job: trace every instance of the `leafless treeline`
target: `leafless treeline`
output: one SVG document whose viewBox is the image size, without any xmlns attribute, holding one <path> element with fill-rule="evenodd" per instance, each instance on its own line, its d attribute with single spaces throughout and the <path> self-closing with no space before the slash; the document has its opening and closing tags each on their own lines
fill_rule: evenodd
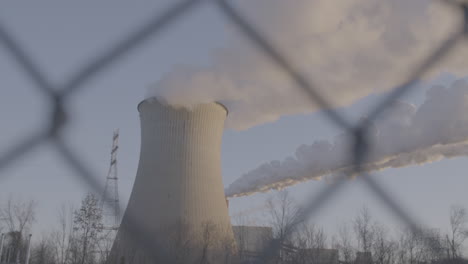
<svg viewBox="0 0 468 264">
<path fill-rule="evenodd" d="M 30 264 L 85 264 L 104 263 L 106 255 L 109 250 L 107 240 L 111 238 L 105 236 L 109 233 L 103 229 L 102 220 L 102 213 L 98 204 L 98 200 L 93 194 L 88 194 L 82 201 L 80 207 L 76 209 L 72 206 L 62 205 L 57 212 L 57 223 L 51 223 L 51 231 L 40 234 L 35 234 L 35 239 L 31 246 L 31 251 Z M 9 198 L 5 204 L 0 205 L 0 230 L 4 235 L 5 239 L 0 263 L 25 263 L 28 239 L 32 226 L 36 219 L 36 212 L 37 206 L 36 202 L 32 201 L 25 202 Z"/>
<path fill-rule="evenodd" d="M 291 224 L 295 222 L 295 218 L 301 210 L 290 197 L 287 192 L 281 192 L 275 197 L 270 198 L 267 204 L 268 211 L 273 229 L 273 237 L 281 243 L 281 250 L 269 260 L 275 263 L 301 264 L 312 263 L 365 263 L 388 264 L 455 263 L 468 263 L 464 258 L 464 253 L 468 253 L 465 241 L 468 237 L 468 212 L 463 206 L 453 206 L 448 210 L 449 230 L 445 232 L 438 228 L 421 227 L 416 231 L 403 227 L 398 230 L 391 229 L 375 219 L 367 207 L 362 207 L 353 218 L 341 224 L 332 235 L 327 235 L 322 227 L 309 223 L 300 224 L 293 232 L 287 232 Z"/>
<path fill-rule="evenodd" d="M 235 229 L 237 242 L 235 251 L 237 256 L 229 256 L 229 263 L 238 263 L 239 259 L 245 263 L 254 263 L 259 260 L 263 263 L 285 264 L 340 263 L 410 264 L 433 263 L 462 263 L 467 249 L 465 243 L 468 237 L 468 211 L 461 206 L 452 206 L 448 212 L 449 230 L 423 227 L 417 232 L 407 229 L 394 230 L 377 221 L 366 207 L 362 207 L 351 219 L 343 222 L 332 234 L 328 234 L 319 226 L 309 223 L 301 223 L 291 232 L 290 226 L 294 224 L 300 209 L 285 191 L 267 201 L 268 214 L 272 231 L 271 236 L 263 236 L 257 243 L 262 239 L 269 238 L 258 246 L 242 242 L 242 228 Z M 64 206 L 59 208 L 56 223 L 51 223 L 51 232 L 36 234 L 31 249 L 30 264 L 101 264 L 106 262 L 114 237 L 112 233 L 103 228 L 102 212 L 98 205 L 98 200 L 89 193 L 82 201 L 80 207 Z M 7 234 L 0 261 L 11 263 L 24 263 L 25 259 L 28 237 L 34 222 L 37 205 L 34 201 L 23 202 L 11 198 L 0 206 L 0 232 Z M 181 263 L 187 263 L 184 256 L 192 256 L 182 247 L 174 248 Z M 212 241 L 202 248 L 202 253 L 214 247 L 220 248 L 221 242 Z M 202 257 L 207 254 L 201 254 L 200 260 L 195 263 L 211 263 Z M 270 245 L 281 245 L 273 250 L 268 250 Z M 173 240 L 177 245 L 182 244 L 180 240 Z M 231 246 L 226 252 L 233 252 Z"/>
</svg>

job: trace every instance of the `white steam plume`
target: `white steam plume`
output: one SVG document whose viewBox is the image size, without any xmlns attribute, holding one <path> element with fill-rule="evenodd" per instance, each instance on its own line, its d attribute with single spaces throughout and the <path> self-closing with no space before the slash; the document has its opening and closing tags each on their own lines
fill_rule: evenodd
<svg viewBox="0 0 468 264">
<path fill-rule="evenodd" d="M 382 118 L 374 122 L 370 132 L 371 142 L 371 149 L 368 159 L 364 165 L 364 171 L 371 172 L 391 168 L 396 168 L 432 162 L 445 158 L 468 155 L 468 83 L 464 80 L 458 80 L 452 84 L 450 88 L 442 86 L 434 86 L 427 92 L 425 102 L 418 108 L 408 103 L 396 102 Z M 230 185 L 226 190 L 226 196 L 233 197 L 248 195 L 258 192 L 265 192 L 271 189 L 281 189 L 307 180 L 319 180 L 322 176 L 332 177 L 339 174 L 352 172 L 352 160 L 346 134 L 341 134 L 333 142 L 323 141 L 317 141 L 310 145 L 302 145 L 297 149 L 294 157 L 289 157 L 282 161 L 274 161 L 266 163 L 247 173 Z"/>
<path fill-rule="evenodd" d="M 420 0 L 351 0 L 341 1 L 319 0 L 239 0 L 234 1 L 242 12 L 283 52 L 287 55 L 331 102 L 331 107 L 346 106 L 374 92 L 386 91 L 399 84 L 409 72 L 452 32 L 456 30 L 460 16 L 438 1 Z M 229 128 L 244 129 L 257 124 L 273 121 L 283 115 L 314 112 L 321 109 L 307 98 L 274 63 L 229 25 L 227 29 L 227 43 L 225 47 L 213 52 L 211 66 L 205 68 L 184 65 L 175 67 L 149 90 L 148 97 L 155 96 L 172 105 L 189 106 L 200 103 L 218 101 L 226 105 L 230 112 L 227 122 Z M 455 55 L 437 64 L 427 76 L 432 76 L 446 70 L 457 75 L 468 72 L 468 49 L 458 48 Z"/>
</svg>

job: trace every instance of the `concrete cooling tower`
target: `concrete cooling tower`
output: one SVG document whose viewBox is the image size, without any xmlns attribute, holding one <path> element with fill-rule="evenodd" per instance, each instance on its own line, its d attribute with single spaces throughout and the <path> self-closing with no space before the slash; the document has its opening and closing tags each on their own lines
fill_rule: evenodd
<svg viewBox="0 0 468 264">
<path fill-rule="evenodd" d="M 189 109 L 172 107 L 161 103 L 154 99 L 147 99 L 138 105 L 141 123 L 141 149 L 138 170 L 130 199 L 110 255 L 110 263 L 136 263 L 140 264 L 155 263 L 224 263 L 234 248 L 234 241 L 223 188 L 221 173 L 221 142 L 227 110 L 223 105 L 216 103 L 201 104 Z"/>
</svg>

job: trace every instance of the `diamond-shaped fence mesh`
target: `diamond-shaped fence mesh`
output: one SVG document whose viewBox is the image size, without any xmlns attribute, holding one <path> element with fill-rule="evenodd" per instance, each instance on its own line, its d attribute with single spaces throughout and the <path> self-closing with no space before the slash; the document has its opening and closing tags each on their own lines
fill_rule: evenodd
<svg viewBox="0 0 468 264">
<path fill-rule="evenodd" d="M 62 85 L 52 83 L 23 48 L 22 44 L 0 22 L 0 44 L 17 62 L 21 71 L 35 83 L 34 87 L 46 95 L 53 110 L 49 116 L 44 118 L 44 122 L 49 124 L 45 131 L 39 131 L 14 145 L 11 149 L 3 150 L 0 159 L 0 182 L 4 176 L 1 172 L 18 161 L 41 144 L 52 144 L 65 163 L 89 188 L 97 193 L 101 193 L 104 188 L 95 179 L 86 165 L 63 138 L 63 128 L 74 121 L 68 117 L 68 110 L 64 101 L 86 87 L 86 82 L 98 75 L 103 75 L 108 68 L 149 39 L 157 36 L 161 31 L 170 29 L 172 23 L 192 10 L 204 0 L 188 0 L 178 2 L 123 39 L 107 49 L 103 54 L 79 68 L 72 77 Z M 330 120 L 353 135 L 354 145 L 348 157 L 354 161 L 353 175 L 359 175 L 377 199 L 381 200 L 393 214 L 405 223 L 416 233 L 422 232 L 418 229 L 419 225 L 393 198 L 381 184 L 367 173 L 360 173 L 362 164 L 366 161 L 370 144 L 367 131 L 371 122 L 379 117 L 391 104 L 394 100 L 402 97 L 415 87 L 414 83 L 435 64 L 439 61 L 461 40 L 468 35 L 468 4 L 452 1 L 444 1 L 448 4 L 456 5 L 464 22 L 461 27 L 452 34 L 410 72 L 403 83 L 399 84 L 376 108 L 371 111 L 362 123 L 352 124 L 332 108 L 330 103 L 319 91 L 313 81 L 303 75 L 298 67 L 291 62 L 270 39 L 261 32 L 227 0 L 210 0 L 211 4 L 215 5 L 222 14 L 245 35 L 252 45 L 256 47 L 259 53 L 263 53 L 289 76 L 298 89 L 302 89 L 311 101 L 320 106 Z M 326 202 L 347 184 L 347 176 L 343 174 L 342 178 L 329 185 L 317 194 L 313 196 L 288 227 L 284 236 L 293 232 L 298 225 L 308 220 L 328 203 Z M 152 240 L 145 231 L 138 227 L 130 224 L 134 229 L 132 233 L 142 249 L 152 253 L 155 245 L 151 245 Z M 277 254 L 281 246 L 281 241 L 274 241 L 267 248 L 262 257 L 265 262 Z"/>
</svg>

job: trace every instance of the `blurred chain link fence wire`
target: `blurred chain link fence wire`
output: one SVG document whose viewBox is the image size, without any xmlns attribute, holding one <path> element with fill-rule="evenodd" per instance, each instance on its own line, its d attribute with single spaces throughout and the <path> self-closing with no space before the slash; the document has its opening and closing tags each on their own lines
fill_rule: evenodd
<svg viewBox="0 0 468 264">
<path fill-rule="evenodd" d="M 390 106 L 393 101 L 402 97 L 416 86 L 412 85 L 427 71 L 440 60 L 460 41 L 468 36 L 468 3 L 461 1 L 442 1 L 459 9 L 463 22 L 458 29 L 442 43 L 405 77 L 405 81 L 397 86 L 379 105 L 369 113 L 367 118 L 360 123 L 352 124 L 333 109 L 327 99 L 321 95 L 316 87 L 283 53 L 244 16 L 227 0 L 185 0 L 175 4 L 153 18 L 146 24 L 111 47 L 107 51 L 77 70 L 71 78 L 62 84 L 55 84 L 50 81 L 23 47 L 0 22 L 0 43 L 16 61 L 22 72 L 36 84 L 34 89 L 38 89 L 50 99 L 51 112 L 44 122 L 50 122 L 46 131 L 38 131 L 9 149 L 1 151 L 0 160 L 0 182 L 4 176 L 1 172 L 8 166 L 12 165 L 41 144 L 51 144 L 56 148 L 63 160 L 90 189 L 97 193 L 103 193 L 104 186 L 97 181 L 93 174 L 62 138 L 63 128 L 72 121 L 68 117 L 68 110 L 64 103 L 73 95 L 86 87 L 86 83 L 112 66 L 148 40 L 165 30 L 176 20 L 203 2 L 211 1 L 228 20 L 238 28 L 252 44 L 258 48 L 258 52 L 263 52 L 293 80 L 298 89 L 302 89 L 313 102 L 321 107 L 330 120 L 353 135 L 353 147 L 349 154 L 355 165 L 353 175 L 358 175 L 377 198 L 381 200 L 395 216 L 401 220 L 416 234 L 421 233 L 420 226 L 409 213 L 398 204 L 385 188 L 367 173 L 361 172 L 361 165 L 365 162 L 370 146 L 367 134 L 370 124 L 376 119 Z M 329 185 L 316 195 L 312 196 L 307 204 L 296 216 L 291 225 L 287 227 L 284 237 L 273 241 L 266 249 L 261 258 L 265 262 L 276 256 L 282 247 L 283 239 L 292 233 L 299 224 L 308 220 L 318 212 L 334 194 L 345 186 L 348 175 L 343 175 L 340 179 Z M 155 246 L 146 231 L 131 225 L 134 236 L 142 248 L 153 254 Z M 158 252 L 159 256 L 164 255 L 168 252 Z"/>
</svg>

